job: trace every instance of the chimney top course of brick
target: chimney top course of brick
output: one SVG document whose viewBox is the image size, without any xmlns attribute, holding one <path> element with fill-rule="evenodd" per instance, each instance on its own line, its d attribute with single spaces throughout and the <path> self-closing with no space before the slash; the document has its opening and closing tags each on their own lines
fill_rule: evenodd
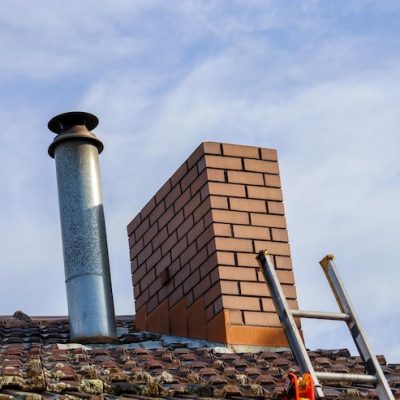
<svg viewBox="0 0 400 400">
<path fill-rule="evenodd" d="M 297 308 L 297 299 L 289 245 L 276 149 L 271 149 L 211 142 L 201 144 L 149 201 L 128 226 L 132 278 L 134 289 L 137 328 L 150 331 L 229 344 L 268 346 L 287 346 L 286 339 L 263 276 L 254 257 L 260 249 L 267 249 L 272 256 L 285 293 L 292 308 Z"/>
</svg>

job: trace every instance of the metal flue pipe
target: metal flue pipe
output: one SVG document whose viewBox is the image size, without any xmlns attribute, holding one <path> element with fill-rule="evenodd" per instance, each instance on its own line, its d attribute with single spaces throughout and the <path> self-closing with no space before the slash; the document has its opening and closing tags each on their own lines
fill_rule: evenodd
<svg viewBox="0 0 400 400">
<path fill-rule="evenodd" d="M 92 114 L 81 112 L 70 112 L 56 116 L 49 121 L 48 128 L 57 135 L 49 147 L 48 154 L 55 159 L 57 178 L 64 260 L 65 273 L 71 340 L 79 342 L 110 342 L 116 339 L 115 317 L 110 272 L 99 167 L 99 155 L 103 149 L 103 143 L 90 131 L 98 125 L 98 118 Z"/>
</svg>

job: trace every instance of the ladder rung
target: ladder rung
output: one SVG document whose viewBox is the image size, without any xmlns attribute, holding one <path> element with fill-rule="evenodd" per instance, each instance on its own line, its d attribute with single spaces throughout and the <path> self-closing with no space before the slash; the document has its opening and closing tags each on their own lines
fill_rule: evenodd
<svg viewBox="0 0 400 400">
<path fill-rule="evenodd" d="M 315 372 L 316 376 L 322 381 L 348 381 L 360 383 L 371 384 L 376 384 L 377 378 L 373 375 L 362 374 L 340 373 L 319 372 Z"/>
<path fill-rule="evenodd" d="M 318 319 L 334 320 L 347 321 L 351 318 L 350 317 L 349 315 L 345 313 L 329 312 L 309 311 L 297 310 L 290 310 L 291 314 L 295 317 L 309 318 Z"/>
</svg>

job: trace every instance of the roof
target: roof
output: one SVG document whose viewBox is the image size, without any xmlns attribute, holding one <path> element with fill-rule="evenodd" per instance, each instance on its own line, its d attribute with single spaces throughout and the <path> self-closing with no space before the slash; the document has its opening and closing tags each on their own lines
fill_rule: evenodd
<svg viewBox="0 0 400 400">
<path fill-rule="evenodd" d="M 271 351 L 237 353 L 199 341 L 180 339 L 136 330 L 133 317 L 117 317 L 118 343 L 103 345 L 84 345 L 69 343 L 69 319 L 60 317 L 42 317 L 30 318 L 22 313 L 15 313 L 16 317 L 0 317 L 0 399 L 71 399 L 78 398 L 103 399 L 128 398 L 133 399 L 156 398 L 196 398 L 200 397 L 215 398 L 225 397 L 236 398 L 276 398 L 282 392 L 288 370 L 299 371 L 290 351 L 275 352 Z M 361 373 L 364 369 L 360 357 L 351 356 L 347 349 L 314 351 L 309 353 L 317 370 L 324 371 Z M 372 386 L 338 382 L 323 387 L 328 398 L 376 397 L 376 393 Z M 377 356 L 380 362 L 396 397 L 400 398 L 400 364 L 387 364 L 383 356 Z"/>
</svg>

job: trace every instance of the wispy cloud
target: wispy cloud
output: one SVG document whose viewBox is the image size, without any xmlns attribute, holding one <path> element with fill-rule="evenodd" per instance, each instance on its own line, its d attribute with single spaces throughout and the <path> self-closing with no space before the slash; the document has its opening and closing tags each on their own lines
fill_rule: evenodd
<svg viewBox="0 0 400 400">
<path fill-rule="evenodd" d="M 332 3 L 309 1 L 299 3 L 281 2 L 128 2 L 38 2 L 15 17 L 15 2 L 0 3 L 1 49 L 0 82 L 5 88 L 0 97 L 0 128 L 2 144 L 0 166 L 2 269 L 2 314 L 12 313 L 18 307 L 32 314 L 66 313 L 54 165 L 45 152 L 52 138 L 46 128 L 47 120 L 55 113 L 80 108 L 96 113 L 102 119 L 97 132 L 107 146 L 101 157 L 110 252 L 117 312 L 133 313 L 133 306 L 125 225 L 202 140 L 212 140 L 279 148 L 285 199 L 300 302 L 306 308 L 335 307 L 317 262 L 328 250 L 337 253 L 338 264 L 355 304 L 377 350 L 393 360 L 400 355 L 395 333 L 399 329 L 397 241 L 400 232 L 399 187 L 399 84 L 398 29 L 394 23 L 400 11 L 397 2 L 370 2 Z M 338 335 L 348 344 L 343 332 L 306 323 L 305 332 L 309 347 L 340 346 L 335 341 Z"/>
</svg>

